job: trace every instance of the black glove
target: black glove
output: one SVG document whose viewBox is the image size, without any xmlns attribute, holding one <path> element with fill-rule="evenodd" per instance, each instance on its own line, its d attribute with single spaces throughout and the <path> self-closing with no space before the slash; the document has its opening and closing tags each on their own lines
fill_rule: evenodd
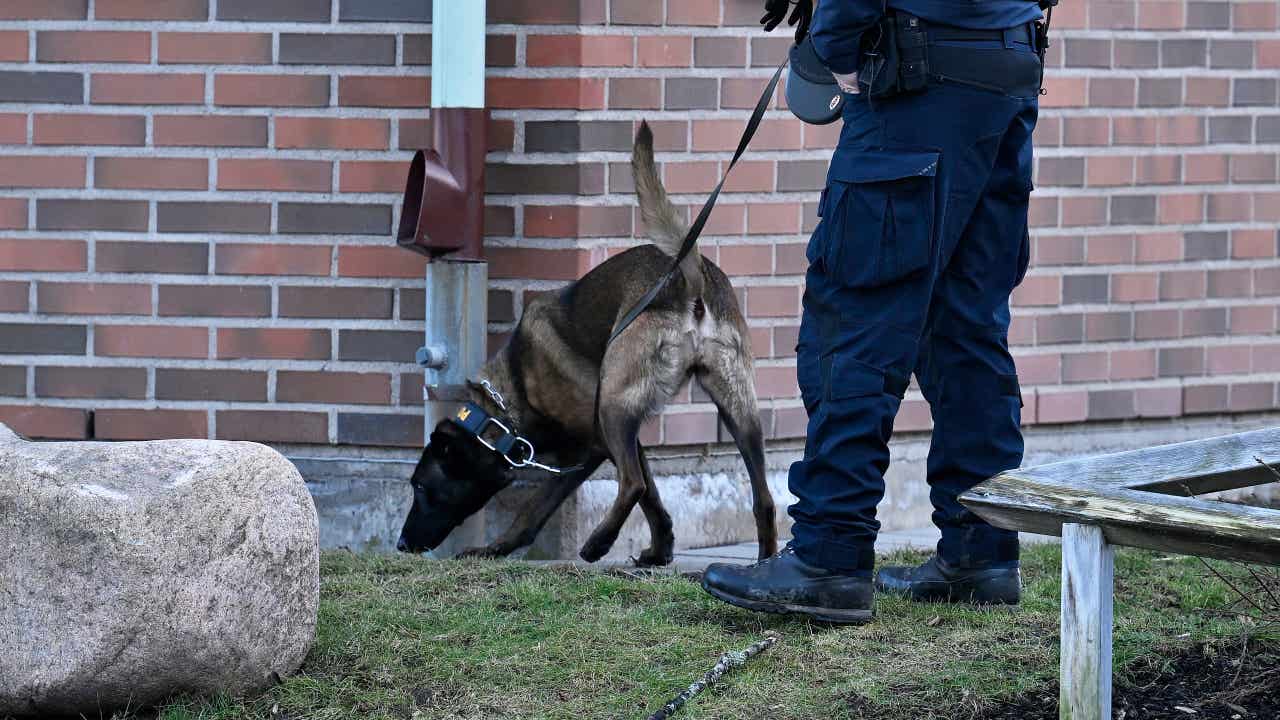
<svg viewBox="0 0 1280 720">
<path fill-rule="evenodd" d="M 772 32 L 786 17 L 789 25 L 796 26 L 795 40 L 796 44 L 800 44 L 808 33 L 813 13 L 813 0 L 765 0 L 765 14 L 760 21 L 766 32 Z M 787 19 L 788 7 L 793 4 L 795 8 Z"/>
</svg>

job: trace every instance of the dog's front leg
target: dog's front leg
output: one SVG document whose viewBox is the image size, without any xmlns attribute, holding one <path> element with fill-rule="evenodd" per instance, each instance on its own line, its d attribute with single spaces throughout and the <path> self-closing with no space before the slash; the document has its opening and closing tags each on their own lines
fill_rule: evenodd
<svg viewBox="0 0 1280 720">
<path fill-rule="evenodd" d="M 579 469 L 559 475 L 549 475 L 538 487 L 538 494 L 526 503 L 509 528 L 489 545 L 465 550 L 457 557 L 474 558 L 490 558 L 505 557 L 516 550 L 532 544 L 545 524 L 559 507 L 603 462 L 603 458 L 591 458 Z"/>
</svg>

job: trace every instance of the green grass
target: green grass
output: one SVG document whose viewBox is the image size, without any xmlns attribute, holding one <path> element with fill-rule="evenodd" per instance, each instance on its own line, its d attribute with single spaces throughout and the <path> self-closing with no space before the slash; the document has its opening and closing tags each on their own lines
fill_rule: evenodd
<svg viewBox="0 0 1280 720">
<path fill-rule="evenodd" d="M 724 650 L 744 648 L 771 630 L 780 637 L 776 646 L 693 701 L 680 715 L 689 718 L 967 718 L 996 701 L 1043 689 L 1057 677 L 1058 549 L 1041 546 L 1025 551 L 1026 598 L 1019 609 L 989 609 L 915 604 L 880 595 L 877 620 L 868 626 L 835 628 L 739 610 L 708 598 L 694 582 L 670 575 L 639 579 L 593 570 L 502 562 L 427 561 L 419 558 L 327 553 L 322 558 L 322 594 L 317 641 L 301 671 L 258 699 L 175 702 L 160 711 L 162 720 L 230 720 L 242 718 L 598 718 L 645 717 L 711 666 Z M 1115 655 L 1119 676 L 1191 646 L 1239 647 L 1241 637 L 1260 633 L 1259 626 L 1222 612 L 1234 596 L 1196 560 L 1125 550 L 1117 556 Z"/>
</svg>

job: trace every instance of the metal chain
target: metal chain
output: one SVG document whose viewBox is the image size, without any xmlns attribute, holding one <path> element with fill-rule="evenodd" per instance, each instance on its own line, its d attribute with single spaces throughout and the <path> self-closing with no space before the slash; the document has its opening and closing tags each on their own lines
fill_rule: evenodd
<svg viewBox="0 0 1280 720">
<path fill-rule="evenodd" d="M 488 379 L 480 379 L 479 384 L 487 393 L 503 413 L 510 413 L 507 407 L 501 394 L 493 388 Z"/>
</svg>

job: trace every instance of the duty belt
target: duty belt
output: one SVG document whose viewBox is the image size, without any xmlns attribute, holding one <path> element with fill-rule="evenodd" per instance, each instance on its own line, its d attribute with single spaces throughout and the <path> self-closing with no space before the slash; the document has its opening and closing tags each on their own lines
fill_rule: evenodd
<svg viewBox="0 0 1280 720">
<path fill-rule="evenodd" d="M 931 25 L 925 26 L 928 40 L 927 53 L 931 79 L 938 82 L 954 82 L 1017 96 L 1032 97 L 1040 93 L 1043 73 L 1043 58 L 1038 62 L 1010 62 L 1009 51 L 1019 44 L 1026 46 L 1028 53 L 1042 56 L 1043 50 L 1038 47 L 1038 33 L 1034 24 L 1029 23 L 1004 30 L 975 30 Z M 998 43 L 997 47 L 969 47 L 943 43 Z"/>
</svg>

